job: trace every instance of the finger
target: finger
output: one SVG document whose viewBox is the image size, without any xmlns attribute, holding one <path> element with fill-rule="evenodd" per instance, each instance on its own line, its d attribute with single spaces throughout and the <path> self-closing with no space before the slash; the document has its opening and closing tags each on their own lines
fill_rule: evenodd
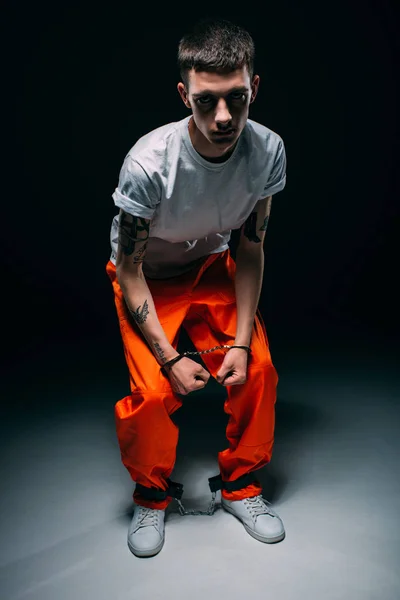
<svg viewBox="0 0 400 600">
<path fill-rule="evenodd" d="M 200 379 L 196 379 L 195 383 L 196 387 L 197 390 L 197 388 L 199 389 L 205 387 L 206 383 L 205 381 L 204 383 L 204 381 Z"/>
<path fill-rule="evenodd" d="M 232 375 L 228 377 L 222 382 L 222 385 L 226 385 L 224 386 L 231 385 L 229 386 L 235 385 L 239 385 L 245 383 L 246 379 L 247 378 L 241 377 L 237 376 L 239 375 Z"/>
</svg>

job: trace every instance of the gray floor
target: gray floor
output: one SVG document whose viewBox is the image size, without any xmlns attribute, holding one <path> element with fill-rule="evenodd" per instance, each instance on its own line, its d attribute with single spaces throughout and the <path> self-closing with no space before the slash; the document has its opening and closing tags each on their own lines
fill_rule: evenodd
<svg viewBox="0 0 400 600">
<path fill-rule="evenodd" d="M 330 344 L 328 340 L 299 340 L 277 349 L 274 361 L 280 376 L 276 414 L 276 437 L 272 463 L 259 472 L 265 496 L 279 513 L 286 527 L 286 540 L 274 545 L 263 544 L 250 537 L 237 519 L 220 509 L 212 516 L 180 516 L 174 502 L 167 514 L 165 548 L 152 559 L 138 559 L 127 550 L 126 535 L 131 515 L 133 485 L 120 461 L 113 420 L 113 403 L 126 392 L 125 369 L 111 348 L 109 357 L 102 355 L 98 345 L 63 345 L 29 353 L 3 377 L 6 410 L 2 416 L 0 600 L 116 600 L 228 598 L 238 600 L 250 596 L 289 600 L 309 599 L 328 600 L 396 600 L 400 598 L 399 553 L 400 549 L 399 416 L 400 380 L 394 351 L 383 343 L 367 344 L 363 339 Z M 223 389 L 211 379 L 206 389 L 191 396 L 173 418 L 180 428 L 177 464 L 171 479 L 185 484 L 183 502 L 187 508 L 206 509 L 210 499 L 207 478 L 217 473 L 216 453 L 226 446 L 224 434 Z M 110 356 L 114 356 L 113 372 L 105 367 Z"/>
</svg>

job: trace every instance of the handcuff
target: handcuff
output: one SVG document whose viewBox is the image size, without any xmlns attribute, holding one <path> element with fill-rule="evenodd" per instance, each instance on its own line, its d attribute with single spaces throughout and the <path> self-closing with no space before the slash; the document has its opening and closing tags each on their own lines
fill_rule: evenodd
<svg viewBox="0 0 400 600">
<path fill-rule="evenodd" d="M 235 348 L 239 348 L 246 349 L 249 355 L 251 352 L 251 347 L 244 345 L 223 345 L 219 346 L 216 346 L 210 349 L 201 351 L 188 351 L 179 354 L 175 357 L 169 361 L 168 361 L 162 365 L 161 370 L 165 370 L 166 374 L 167 372 L 166 368 L 170 368 L 177 362 L 181 359 L 189 355 L 199 355 L 204 354 L 220 349 L 226 348 L 230 349 Z"/>
</svg>

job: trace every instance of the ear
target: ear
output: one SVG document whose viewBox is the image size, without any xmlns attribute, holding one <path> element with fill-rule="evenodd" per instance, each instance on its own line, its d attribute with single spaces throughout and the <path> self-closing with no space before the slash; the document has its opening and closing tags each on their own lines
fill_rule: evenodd
<svg viewBox="0 0 400 600">
<path fill-rule="evenodd" d="M 257 95 L 259 85 L 260 81 L 260 77 L 258 75 L 254 75 L 253 78 L 251 85 L 251 89 L 252 91 L 251 96 L 250 103 L 253 103 Z"/>
<path fill-rule="evenodd" d="M 191 108 L 191 106 L 190 102 L 188 98 L 188 94 L 186 89 L 184 83 L 180 82 L 177 84 L 177 88 L 182 100 L 187 108 Z"/>
</svg>

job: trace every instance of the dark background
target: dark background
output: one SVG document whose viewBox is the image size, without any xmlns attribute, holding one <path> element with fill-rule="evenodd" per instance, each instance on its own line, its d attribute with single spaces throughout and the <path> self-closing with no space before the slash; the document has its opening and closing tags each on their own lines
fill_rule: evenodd
<svg viewBox="0 0 400 600">
<path fill-rule="evenodd" d="M 285 2 L 262 3 L 212 12 L 207 5 L 169 3 L 144 7 L 133 2 L 44 4 L 10 3 L 2 10 L 3 88 L 4 159 L 1 250 L 3 282 L 3 366 L 33 356 L 42 349 L 65 343 L 77 349 L 91 342 L 111 360 L 120 361 L 122 357 L 111 286 L 104 269 L 110 253 L 109 229 L 116 210 L 112 198 L 124 157 L 138 137 L 163 124 L 183 118 L 188 112 L 175 90 L 179 77 L 175 62 L 179 38 L 200 17 L 212 14 L 225 17 L 249 29 L 256 43 L 256 72 L 262 77 L 258 96 L 248 116 L 277 132 L 285 142 L 288 163 L 286 188 L 274 197 L 265 246 L 265 273 L 260 305 L 272 345 L 282 348 L 291 341 L 313 340 L 322 346 L 326 339 L 356 337 L 367 342 L 397 343 L 399 330 L 398 255 L 399 218 L 398 157 L 398 15 L 393 1 L 363 3 L 351 1 L 330 4 Z M 232 236 L 233 255 L 237 238 Z"/>
</svg>

